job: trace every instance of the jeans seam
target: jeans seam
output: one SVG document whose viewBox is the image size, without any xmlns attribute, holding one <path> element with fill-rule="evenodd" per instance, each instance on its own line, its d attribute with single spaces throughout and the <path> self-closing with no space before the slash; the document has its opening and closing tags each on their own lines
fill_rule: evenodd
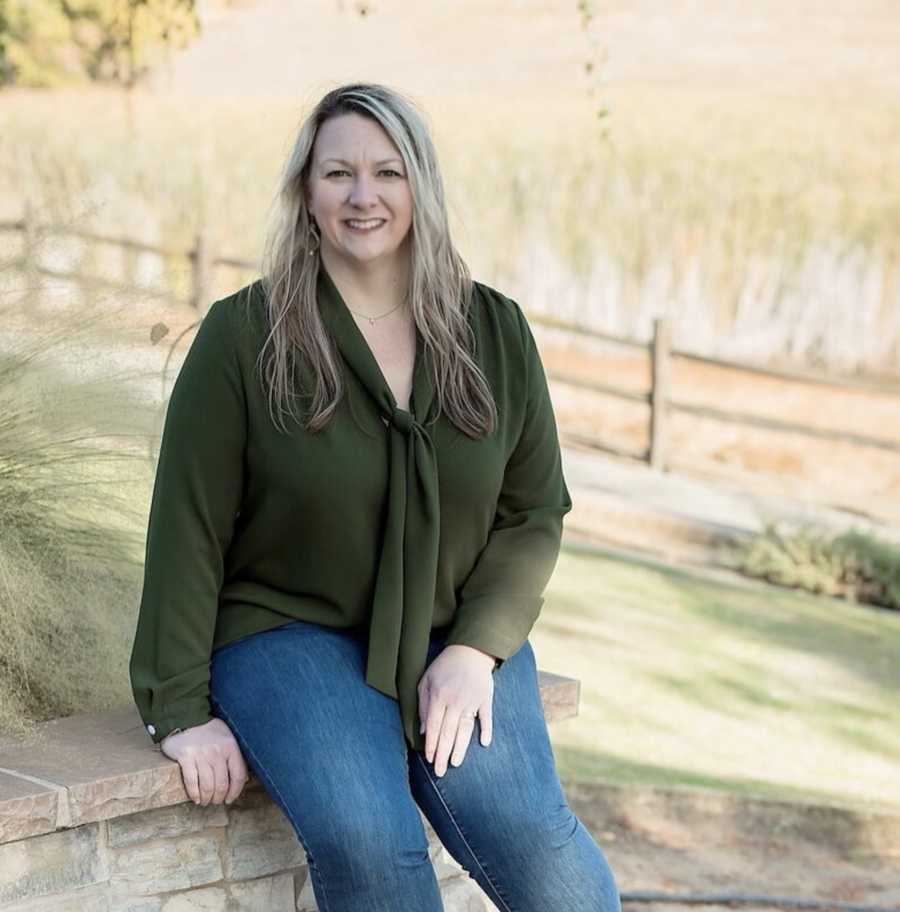
<svg viewBox="0 0 900 912">
<path fill-rule="evenodd" d="M 262 764 L 250 745 L 245 742 L 248 752 L 254 760 L 259 769 L 271 785 L 282 802 L 286 814 L 300 837 L 307 859 L 310 868 L 318 871 L 314 860 L 306 849 L 305 840 L 299 826 L 290 810 L 290 806 L 263 764 Z M 329 912 L 330 903 L 328 901 L 324 877 L 319 877 L 323 894 L 323 907 L 322 912 Z M 218 701 L 214 700 L 230 728 L 237 732 L 238 730 L 227 712 Z"/>
<path fill-rule="evenodd" d="M 513 912 L 501 893 L 499 887 L 487 871 L 463 832 L 452 811 L 446 801 L 438 785 L 431 776 L 427 765 L 424 761 L 420 752 L 416 751 L 415 756 L 424 769 L 427 778 L 435 793 L 446 811 L 449 818 L 464 844 L 468 850 L 485 879 L 491 886 L 506 912 Z"/>
</svg>

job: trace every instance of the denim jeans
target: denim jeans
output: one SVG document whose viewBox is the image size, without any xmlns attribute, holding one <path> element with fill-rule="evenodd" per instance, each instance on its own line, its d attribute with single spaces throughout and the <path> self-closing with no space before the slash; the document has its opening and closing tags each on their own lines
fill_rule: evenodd
<svg viewBox="0 0 900 912">
<path fill-rule="evenodd" d="M 291 824 L 306 853 L 313 890 L 320 912 L 438 912 L 444 910 L 419 808 L 447 850 L 474 879 L 498 909 L 508 912 L 621 912 L 616 882 L 602 850 L 567 804 L 556 770 L 540 698 L 535 656 L 528 641 L 494 673 L 493 738 L 489 746 L 481 746 L 478 717 L 462 764 L 438 777 L 424 755 L 406 745 L 397 702 L 364 682 L 368 632 L 362 629 L 342 630 L 297 620 L 280 627 L 241 638 L 214 651 L 211 658 L 211 710 L 230 727 L 250 768 Z M 428 663 L 440 653 L 447 629 L 432 630 Z"/>
</svg>

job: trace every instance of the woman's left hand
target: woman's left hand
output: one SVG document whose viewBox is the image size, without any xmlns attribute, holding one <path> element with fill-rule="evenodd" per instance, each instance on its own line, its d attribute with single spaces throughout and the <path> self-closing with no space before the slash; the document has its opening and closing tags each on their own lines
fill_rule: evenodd
<svg viewBox="0 0 900 912">
<path fill-rule="evenodd" d="M 446 772 L 448 756 L 455 767 L 462 763 L 471 738 L 475 722 L 473 714 L 477 713 L 480 719 L 482 746 L 489 746 L 492 735 L 492 705 L 494 685 L 493 675 L 494 657 L 476 648 L 463 644 L 452 644 L 445 647 L 427 668 L 418 685 L 419 713 L 425 732 L 425 756 L 433 764 L 436 775 L 440 777 Z"/>
</svg>

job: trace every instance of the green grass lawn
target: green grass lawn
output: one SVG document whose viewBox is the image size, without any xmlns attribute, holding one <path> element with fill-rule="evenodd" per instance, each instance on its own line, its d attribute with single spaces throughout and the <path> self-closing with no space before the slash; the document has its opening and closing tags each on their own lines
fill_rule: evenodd
<svg viewBox="0 0 900 912">
<path fill-rule="evenodd" d="M 560 778 L 668 785 L 698 785 L 772 797 L 855 804 L 900 811 L 900 614 L 761 584 L 733 585 L 684 570 L 564 547 L 541 615 L 530 637 L 540 668 L 581 679 L 580 715 L 550 726 Z"/>
</svg>

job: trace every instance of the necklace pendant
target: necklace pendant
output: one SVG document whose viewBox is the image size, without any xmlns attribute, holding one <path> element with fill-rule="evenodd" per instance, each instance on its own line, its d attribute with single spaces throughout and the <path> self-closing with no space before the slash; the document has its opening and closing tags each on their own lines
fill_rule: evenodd
<svg viewBox="0 0 900 912">
<path fill-rule="evenodd" d="M 374 325 L 375 319 L 374 319 L 370 317 L 369 319 L 370 325 Z"/>
</svg>

